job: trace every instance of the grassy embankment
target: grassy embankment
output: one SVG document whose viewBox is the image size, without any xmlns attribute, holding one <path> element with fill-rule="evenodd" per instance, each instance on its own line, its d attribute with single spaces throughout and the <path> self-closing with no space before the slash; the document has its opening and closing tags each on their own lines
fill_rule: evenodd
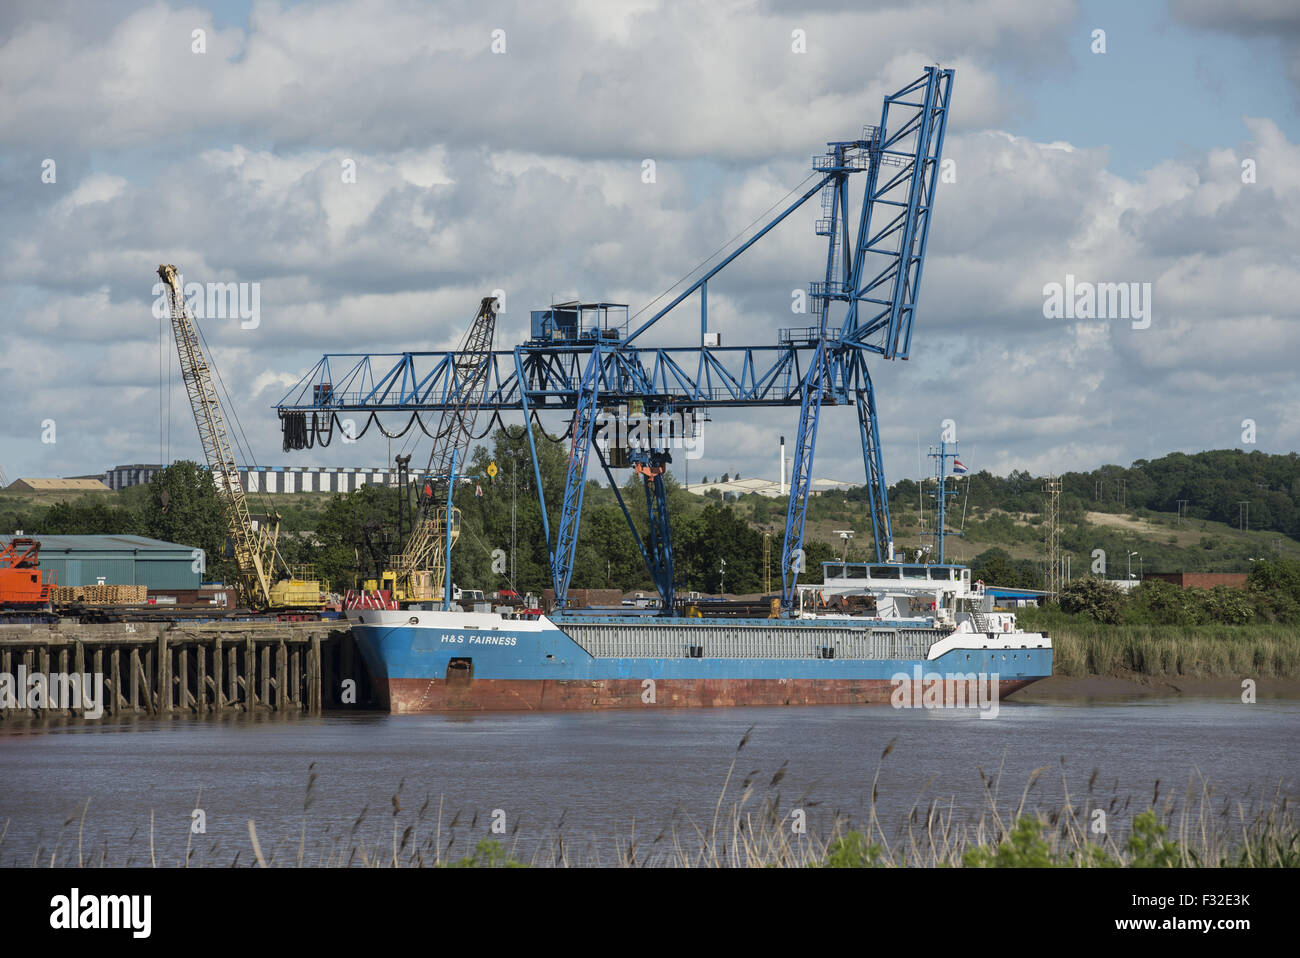
<svg viewBox="0 0 1300 958">
<path fill-rule="evenodd" d="M 1106 625 L 1078 616 L 1067 616 L 1053 609 L 1027 609 L 1019 611 L 1018 624 L 1027 629 L 1044 630 L 1052 637 L 1054 649 L 1054 674 L 1069 676 L 1132 676 L 1211 678 L 1219 677 L 1241 677 L 1300 678 L 1300 628 L 1281 624 L 1166 626 L 1142 625 Z"/>
</svg>

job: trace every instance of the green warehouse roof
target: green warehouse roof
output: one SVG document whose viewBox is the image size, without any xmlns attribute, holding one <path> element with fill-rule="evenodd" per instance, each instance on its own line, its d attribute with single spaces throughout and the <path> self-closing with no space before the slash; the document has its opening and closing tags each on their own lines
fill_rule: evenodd
<svg viewBox="0 0 1300 958">
<path fill-rule="evenodd" d="M 26 537 L 36 539 L 40 542 L 42 551 L 169 551 L 184 550 L 187 554 L 192 550 L 190 546 L 134 535 L 48 535 L 38 534 Z M 0 536 L 0 541 L 9 542 L 14 536 Z"/>
<path fill-rule="evenodd" d="M 100 580 L 109 585 L 145 585 L 152 591 L 161 591 L 198 588 L 203 578 L 203 562 L 195 563 L 195 550 L 190 546 L 134 535 L 35 535 L 40 544 L 39 564 L 60 586 L 94 585 Z M 14 536 L 0 536 L 0 542 L 7 543 Z"/>
</svg>

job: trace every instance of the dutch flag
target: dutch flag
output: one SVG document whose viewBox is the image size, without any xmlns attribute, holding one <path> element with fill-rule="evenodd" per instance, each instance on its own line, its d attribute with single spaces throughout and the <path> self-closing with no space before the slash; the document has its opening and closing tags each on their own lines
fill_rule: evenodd
<svg viewBox="0 0 1300 958">
<path fill-rule="evenodd" d="M 960 461 L 961 460 L 954 459 L 952 469 L 953 475 L 962 475 L 967 474 L 968 470 Z"/>
</svg>

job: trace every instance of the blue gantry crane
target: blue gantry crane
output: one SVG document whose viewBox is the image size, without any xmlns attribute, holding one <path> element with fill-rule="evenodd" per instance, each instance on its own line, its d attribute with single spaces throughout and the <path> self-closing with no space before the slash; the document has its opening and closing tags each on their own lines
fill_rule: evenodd
<svg viewBox="0 0 1300 958">
<path fill-rule="evenodd" d="M 389 438 L 425 426 L 420 415 L 458 408 L 474 399 L 499 422 L 502 413 L 522 413 L 528 437 L 557 606 L 565 602 L 578 542 L 583 494 L 593 450 L 614 491 L 668 615 L 674 610 L 673 558 L 664 475 L 677 434 L 651 429 L 640 439 L 603 446 L 595 441 L 599 424 L 611 411 L 688 429 L 703 409 L 759 406 L 800 407 L 781 563 L 783 609 L 795 604 L 818 428 L 823 407 L 853 404 L 857 412 L 877 562 L 893 560 L 893 545 L 876 407 L 867 358 L 908 359 L 955 71 L 927 66 L 921 76 L 884 99 L 880 123 L 864 127 L 857 139 L 832 141 L 812 160 L 812 174 L 789 194 L 802 193 L 650 317 L 631 330 L 626 304 L 567 301 L 532 313 L 531 337 L 512 349 L 491 352 L 486 375 L 469 384 L 457 374 L 457 352 L 324 355 L 277 405 L 287 449 L 328 443 L 343 416 L 361 414 L 366 421 L 357 438 L 374 424 Z M 725 346 L 708 329 L 708 283 L 756 242 L 816 195 L 822 207 L 814 231 L 828 241 L 824 275 L 809 286 L 806 301 L 809 326 L 779 329 L 774 344 Z M 570 454 L 559 513 L 553 530 L 542 486 L 534 429 L 541 412 L 570 411 Z M 658 349 L 640 344 L 648 330 L 697 292 L 700 306 L 700 346 Z M 630 467 L 643 477 L 649 532 L 643 541 L 611 470 Z M 380 419 L 397 413 L 406 424 L 390 432 Z"/>
</svg>

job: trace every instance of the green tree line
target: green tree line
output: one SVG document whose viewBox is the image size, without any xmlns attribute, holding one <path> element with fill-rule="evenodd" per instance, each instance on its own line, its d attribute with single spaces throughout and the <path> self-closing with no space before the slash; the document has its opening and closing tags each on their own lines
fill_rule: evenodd
<svg viewBox="0 0 1300 958">
<path fill-rule="evenodd" d="M 1060 612 L 1068 616 L 1077 616 L 1105 624 L 1194 626 L 1211 624 L 1240 625 L 1256 622 L 1300 624 L 1300 561 L 1286 559 L 1257 561 L 1251 568 L 1246 591 L 1219 585 L 1211 589 L 1183 588 L 1163 580 L 1148 579 L 1127 593 L 1109 581 L 1091 575 L 1074 580 L 1061 589 L 1059 602 Z"/>
<path fill-rule="evenodd" d="M 1250 526 L 1300 539 L 1300 456 L 1220 450 L 1189 455 L 1181 453 L 1062 476 L 1062 548 L 1083 564 L 1096 548 L 1120 557 L 1134 546 L 1130 532 L 1084 524 L 1085 511 L 1176 512 L 1185 499 L 1184 516 L 1237 524 L 1239 502 L 1250 501 Z M 511 558 L 517 588 L 535 592 L 549 585 L 548 552 L 525 431 L 501 428 L 472 452 L 466 472 L 477 478 L 457 486 L 456 503 L 462 514 L 462 529 L 452 565 L 460 586 L 493 590 L 510 584 Z M 0 528 L 36 534 L 138 534 L 206 549 L 212 578 L 225 573 L 225 523 L 206 469 L 178 461 L 146 487 L 129 489 L 113 497 L 85 497 L 47 507 L 0 503 Z M 764 587 L 764 528 L 772 530 L 770 572 L 777 588 L 786 502 L 750 494 L 739 503 L 687 494 L 669 473 L 667 484 L 678 587 L 707 592 L 755 593 Z M 291 564 L 314 564 L 316 573 L 338 589 L 377 575 L 401 547 L 407 527 L 396 491 L 367 485 L 355 493 L 284 506 L 280 551 Z M 612 489 L 593 480 L 600 469 L 593 459 L 571 586 L 651 591 L 653 587 Z M 963 480 L 963 511 L 966 529 L 980 542 L 1041 543 L 1042 479 L 1015 470 L 1003 478 L 979 471 Z M 1141 549 L 1146 570 L 1191 571 L 1244 562 L 1251 546 L 1205 535 L 1197 548 L 1178 548 L 1171 534 L 1168 541 L 1145 541 Z M 1011 587 L 1041 588 L 1041 564 L 994 547 L 971 561 L 976 579 Z M 868 530 L 866 486 L 825 492 L 809 500 L 808 521 L 843 521 Z M 566 442 L 536 433 L 542 483 L 551 515 L 557 515 L 568 459 Z M 618 489 L 642 537 L 647 537 L 647 507 L 641 478 L 631 475 Z M 921 488 L 906 478 L 890 488 L 890 508 L 897 522 L 914 517 Z M 820 564 L 839 555 L 831 544 L 805 539 L 806 578 L 820 582 Z M 276 496 L 249 497 L 254 512 L 279 508 Z M 853 557 L 870 548 L 870 536 L 861 534 Z M 499 468 L 494 480 L 486 476 L 491 461 Z M 1030 515 L 1029 524 L 1015 522 L 1013 515 Z"/>
</svg>

